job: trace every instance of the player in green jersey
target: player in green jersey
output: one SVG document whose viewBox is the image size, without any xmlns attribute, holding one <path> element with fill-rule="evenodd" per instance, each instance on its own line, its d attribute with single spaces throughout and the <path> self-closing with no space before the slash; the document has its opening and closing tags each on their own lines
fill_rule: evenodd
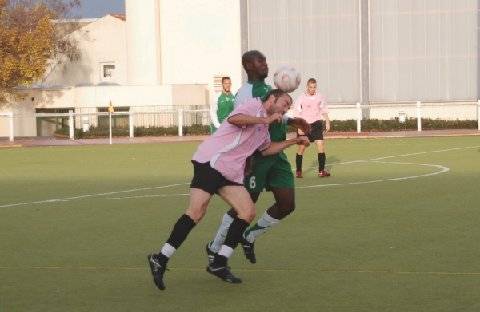
<svg viewBox="0 0 480 312">
<path fill-rule="evenodd" d="M 218 129 L 220 125 L 230 114 L 234 108 L 234 96 L 231 92 L 231 81 L 230 77 L 222 77 L 222 92 L 215 104 L 211 105 L 210 110 L 210 114 L 212 122 L 211 126 L 210 126 L 212 134 Z"/>
<path fill-rule="evenodd" d="M 275 155 L 266 157 L 256 154 L 252 158 L 251 171 L 245 178 L 245 185 L 255 203 L 258 199 L 260 194 L 264 189 L 273 193 L 275 201 L 256 222 L 244 232 L 244 238 L 242 245 L 245 255 L 251 263 L 255 263 L 254 243 L 256 238 L 278 223 L 295 210 L 294 178 L 291 166 L 284 152 Z M 265 56 L 259 51 L 253 50 L 242 54 L 242 64 L 247 74 L 248 80 L 238 91 L 235 98 L 235 106 L 240 105 L 246 100 L 253 98 L 263 98 L 272 88 L 264 82 L 268 74 L 268 67 Z M 301 130 L 305 133 L 309 133 L 310 125 L 302 118 L 292 118 L 280 123 L 271 124 L 269 128 L 270 137 L 273 142 L 286 140 L 287 123 Z M 223 216 L 221 224 L 213 241 L 207 244 L 206 249 L 210 262 L 220 248 L 227 232 L 234 219 L 235 213 L 232 208 Z"/>
</svg>

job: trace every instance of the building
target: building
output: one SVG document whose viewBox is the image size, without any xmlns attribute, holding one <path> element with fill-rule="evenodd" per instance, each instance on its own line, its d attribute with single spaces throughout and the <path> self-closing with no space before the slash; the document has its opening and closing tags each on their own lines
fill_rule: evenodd
<svg viewBox="0 0 480 312">
<path fill-rule="evenodd" d="M 224 75 L 232 77 L 233 89 L 238 88 L 243 78 L 240 60 L 243 51 L 256 48 L 266 54 L 271 71 L 282 64 L 292 65 L 301 71 L 305 81 L 310 77 L 316 77 L 320 89 L 338 109 L 332 111 L 332 118 L 345 119 L 355 118 L 355 110 L 340 107 L 358 102 L 372 107 L 363 110 L 364 117 L 387 119 L 398 117 L 399 112 L 413 118 L 416 108 L 404 104 L 419 101 L 433 103 L 424 113 L 425 117 L 448 119 L 476 119 L 476 107 L 462 104 L 477 101 L 479 90 L 479 4 L 477 0 L 264 0 L 126 0 L 126 16 L 108 15 L 99 19 L 81 21 L 83 26 L 68 35 L 77 39 L 82 52 L 82 59 L 74 64 L 69 63 L 51 68 L 42 83 L 26 91 L 28 95 L 13 108 L 14 113 L 22 117 L 22 121 L 15 123 L 15 135 L 45 135 L 53 132 L 52 124 L 44 124 L 35 117 L 37 112 L 74 112 L 91 113 L 105 110 L 109 103 L 128 111 L 147 111 L 157 107 L 173 108 L 181 106 L 205 107 L 216 98 L 214 80 Z M 76 128 L 86 124 L 95 125 L 99 122 L 95 119 L 76 120 Z M 0 117 L 0 136 L 6 136 L 6 124 Z M 376 107 L 384 103 L 396 104 L 389 107 Z M 2 111 L 11 111 L 13 107 L 4 107 Z"/>
</svg>

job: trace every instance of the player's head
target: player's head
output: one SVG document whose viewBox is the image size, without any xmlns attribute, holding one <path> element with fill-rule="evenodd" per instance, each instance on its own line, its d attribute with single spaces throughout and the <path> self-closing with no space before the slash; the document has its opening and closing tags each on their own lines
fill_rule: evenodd
<svg viewBox="0 0 480 312">
<path fill-rule="evenodd" d="M 309 78 L 307 82 L 307 94 L 312 95 L 314 95 L 316 93 L 317 83 L 315 79 L 313 78 Z"/>
<path fill-rule="evenodd" d="M 261 80 L 265 79 L 268 75 L 268 65 L 266 61 L 266 57 L 262 53 L 257 50 L 251 50 L 244 53 L 242 57 L 242 65 L 246 72 L 249 80 Z"/>
<path fill-rule="evenodd" d="M 265 97 L 264 104 L 268 115 L 275 113 L 285 114 L 290 108 L 292 104 L 293 100 L 289 94 L 279 89 L 274 89 L 269 91 Z"/>
<path fill-rule="evenodd" d="M 229 93 L 231 89 L 231 81 L 230 77 L 224 76 L 226 77 L 222 77 L 221 83 L 222 81 L 222 88 L 224 92 Z"/>
</svg>

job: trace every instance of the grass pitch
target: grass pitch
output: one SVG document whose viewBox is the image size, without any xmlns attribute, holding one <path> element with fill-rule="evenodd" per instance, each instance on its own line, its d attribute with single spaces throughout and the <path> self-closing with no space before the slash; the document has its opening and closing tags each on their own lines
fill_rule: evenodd
<svg viewBox="0 0 480 312">
<path fill-rule="evenodd" d="M 188 185 L 192 172 L 190 158 L 198 143 L 30 148 L 20 149 L 4 149 L 0 151 L 0 311 L 336 311 L 480 311 L 480 249 L 478 245 L 480 234 L 480 137 L 451 137 L 447 138 L 327 140 L 327 161 L 333 177 L 320 179 L 316 175 L 315 147 L 310 147 L 304 158 L 305 178 L 297 181 L 297 210 L 256 242 L 258 264 L 248 264 L 238 248 L 231 261 L 232 270 L 245 280 L 241 285 L 226 284 L 206 273 L 205 243 L 212 238 L 226 206 L 220 199 L 214 198 L 205 217 L 172 259 L 166 277 L 167 290 L 162 292 L 154 288 L 146 261 L 146 254 L 159 249 L 167 237 L 173 224 L 187 206 Z M 272 195 L 264 192 L 257 206 L 259 216 L 272 203 Z M 287 152 L 293 162 L 296 149 L 292 148 Z"/>
</svg>

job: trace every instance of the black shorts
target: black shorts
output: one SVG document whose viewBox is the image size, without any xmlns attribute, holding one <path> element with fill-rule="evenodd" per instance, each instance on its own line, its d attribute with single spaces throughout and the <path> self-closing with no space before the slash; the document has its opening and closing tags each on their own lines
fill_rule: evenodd
<svg viewBox="0 0 480 312">
<path fill-rule="evenodd" d="M 324 124 L 323 120 L 318 120 L 313 123 L 309 125 L 311 126 L 311 131 L 307 136 L 310 142 L 313 142 L 317 140 L 322 140 L 324 139 L 323 135 L 324 129 Z M 298 133 L 297 131 L 297 136 L 301 136 Z"/>
<path fill-rule="evenodd" d="M 197 188 L 209 193 L 212 195 L 216 193 L 221 188 L 225 186 L 231 185 L 244 186 L 241 184 L 227 180 L 221 173 L 214 169 L 210 166 L 210 162 L 204 163 L 200 163 L 196 161 L 192 160 L 194 168 L 194 175 L 190 184 L 190 188 Z"/>
</svg>

